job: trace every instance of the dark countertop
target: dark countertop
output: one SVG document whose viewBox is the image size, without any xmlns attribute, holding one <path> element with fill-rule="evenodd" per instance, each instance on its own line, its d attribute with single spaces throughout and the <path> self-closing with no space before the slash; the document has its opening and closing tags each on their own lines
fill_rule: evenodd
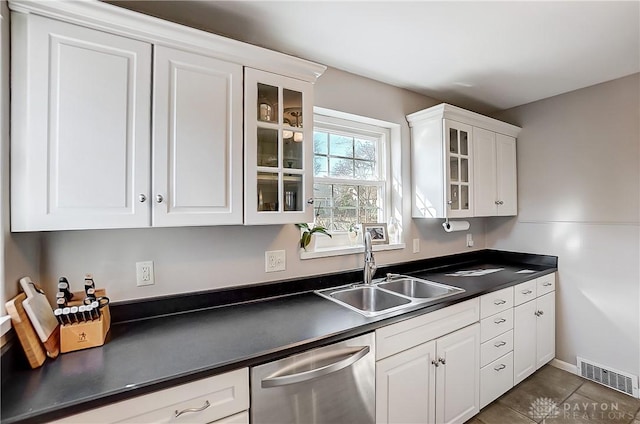
<svg viewBox="0 0 640 424">
<path fill-rule="evenodd" d="M 3 423 L 24 422 L 39 422 L 56 419 L 121 400 L 243 367 L 256 365 L 308 349 L 370 332 L 377 328 L 556 271 L 558 262 L 536 261 L 537 255 L 530 256 L 529 264 L 512 262 L 512 258 L 478 254 L 475 260 L 447 264 L 446 268 L 422 269 L 415 263 L 405 267 L 404 273 L 463 288 L 466 292 L 446 299 L 442 302 L 372 318 L 368 318 L 310 292 L 295 293 L 274 298 L 175 314 L 167 316 L 113 323 L 105 346 L 64 354 L 36 370 L 16 369 L 6 376 L 3 368 L 1 419 Z M 448 276 L 454 269 L 504 268 L 498 272 L 478 277 L 456 277 Z M 382 271 L 401 272 L 402 266 L 394 266 Z M 536 271 L 528 274 L 515 274 L 523 268 Z M 335 279 L 323 283 L 344 284 L 345 280 Z"/>
</svg>

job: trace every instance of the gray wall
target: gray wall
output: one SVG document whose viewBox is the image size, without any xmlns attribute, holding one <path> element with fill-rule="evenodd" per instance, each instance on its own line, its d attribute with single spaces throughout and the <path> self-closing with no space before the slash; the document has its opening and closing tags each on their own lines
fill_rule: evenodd
<svg viewBox="0 0 640 424">
<path fill-rule="evenodd" d="M 487 222 L 487 246 L 492 248 L 557 255 L 559 259 L 559 273 L 557 299 L 557 358 L 575 365 L 577 355 L 605 365 L 636 374 L 640 371 L 640 74 L 627 77 L 504 111 L 496 117 L 523 127 L 517 144 L 519 216 L 509 220 L 494 218 Z"/>
<path fill-rule="evenodd" d="M 354 269 L 362 266 L 362 254 L 306 260 L 299 260 L 297 244 L 299 233 L 294 225 L 245 227 L 241 226 L 118 230 L 74 231 L 41 233 L 40 258 L 35 258 L 35 273 L 39 267 L 41 281 L 52 295 L 59 276 L 67 276 L 79 290 L 85 272 L 91 272 L 99 286 L 105 286 L 112 300 L 125 300 L 270 281 Z M 410 219 L 410 178 L 409 151 L 410 135 L 405 115 L 438 103 L 437 101 L 414 93 L 334 69 L 329 69 L 317 82 L 315 93 L 317 106 L 328 108 L 401 124 L 401 141 L 392 147 L 395 198 L 394 203 L 404 205 L 403 220 L 404 235 L 408 249 L 375 253 L 379 265 L 408 261 L 471 250 L 465 246 L 465 234 L 446 234 L 440 225 L 441 221 L 414 221 Z M 135 281 L 135 261 L 154 260 L 156 282 L 155 286 L 137 287 Z M 286 249 L 286 272 L 264 273 L 264 251 L 275 249 Z M 484 248 L 484 221 L 471 220 L 476 249 Z M 421 253 L 412 254 L 412 238 L 421 239 Z M 39 235 L 30 236 L 18 234 L 9 240 L 23 241 Z M 8 269 L 13 269 L 13 264 L 7 262 Z M 16 283 L 7 279 L 9 285 Z"/>
</svg>

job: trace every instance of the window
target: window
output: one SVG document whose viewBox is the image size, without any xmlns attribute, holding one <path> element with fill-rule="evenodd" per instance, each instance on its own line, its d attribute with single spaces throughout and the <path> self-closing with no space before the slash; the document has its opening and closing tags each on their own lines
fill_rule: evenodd
<svg viewBox="0 0 640 424">
<path fill-rule="evenodd" d="M 332 232 L 347 232 L 352 225 L 364 223 L 386 222 L 390 207 L 389 172 L 389 162 L 388 158 L 390 135 L 390 129 L 358 120 L 316 113 L 314 131 L 314 193 L 315 223 L 327 228 Z"/>
</svg>

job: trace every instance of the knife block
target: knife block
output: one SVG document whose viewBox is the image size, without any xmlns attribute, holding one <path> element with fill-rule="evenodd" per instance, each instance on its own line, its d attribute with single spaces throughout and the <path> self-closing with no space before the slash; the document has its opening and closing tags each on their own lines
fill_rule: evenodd
<svg viewBox="0 0 640 424">
<path fill-rule="evenodd" d="M 100 316 L 98 320 L 62 325 L 60 327 L 60 348 L 62 353 L 65 353 L 74 351 L 103 345 L 110 327 L 111 320 L 109 308 L 109 304 L 100 309 Z M 79 306 L 83 304 L 82 300 L 73 300 L 68 303 L 68 306 Z M 79 299 L 84 299 L 84 292 L 74 292 L 74 298 Z M 103 289 L 96 289 L 96 296 L 105 296 L 107 292 Z"/>
</svg>

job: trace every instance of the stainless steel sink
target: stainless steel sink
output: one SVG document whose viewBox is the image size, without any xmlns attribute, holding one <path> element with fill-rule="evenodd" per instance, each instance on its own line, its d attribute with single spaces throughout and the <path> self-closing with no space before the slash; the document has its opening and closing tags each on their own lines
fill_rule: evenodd
<svg viewBox="0 0 640 424">
<path fill-rule="evenodd" d="M 408 277 L 400 277 L 402 278 L 395 279 L 377 284 L 377 287 L 412 298 L 428 299 L 432 300 L 459 293 L 465 290 L 425 280 L 420 280 Z"/>
<path fill-rule="evenodd" d="M 411 303 L 410 299 L 398 296 L 372 286 L 358 286 L 351 288 L 332 292 L 328 295 L 333 299 L 343 303 L 365 314 L 370 313 L 376 314 L 382 312 L 387 312 L 393 309 Z"/>
<path fill-rule="evenodd" d="M 337 287 L 316 291 L 315 293 L 366 316 L 371 317 L 389 313 L 434 301 L 466 291 L 455 287 L 407 276 L 390 274 L 387 278 L 375 281 L 370 285 L 361 284 Z"/>
</svg>

